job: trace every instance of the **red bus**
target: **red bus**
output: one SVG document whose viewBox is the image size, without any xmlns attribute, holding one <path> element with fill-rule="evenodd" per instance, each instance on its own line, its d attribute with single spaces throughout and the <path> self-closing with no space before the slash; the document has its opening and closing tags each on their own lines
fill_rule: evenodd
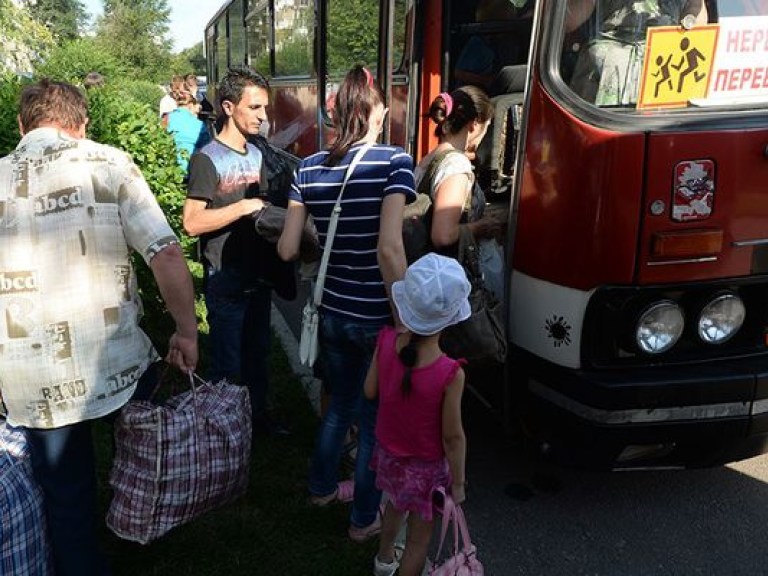
<svg viewBox="0 0 768 576">
<path fill-rule="evenodd" d="M 657 466 L 708 466 L 765 453 L 768 430 L 768 127 L 768 0 L 692 0 L 666 3 L 611 0 L 233 0 L 225 4 L 205 29 L 210 93 L 228 65 L 246 63 L 269 75 L 272 83 L 271 140 L 302 157 L 325 145 L 330 137 L 325 103 L 346 70 L 359 61 L 374 69 L 390 103 L 390 124 L 383 138 L 406 148 L 418 160 L 436 143 L 423 113 L 437 93 L 469 81 L 484 85 L 496 102 L 496 117 L 477 156 L 477 176 L 493 200 L 509 205 L 509 234 L 506 246 L 508 360 L 498 377 L 477 379 L 471 387 L 511 429 L 516 422 L 546 451 L 581 464 L 612 469 Z"/>
</svg>

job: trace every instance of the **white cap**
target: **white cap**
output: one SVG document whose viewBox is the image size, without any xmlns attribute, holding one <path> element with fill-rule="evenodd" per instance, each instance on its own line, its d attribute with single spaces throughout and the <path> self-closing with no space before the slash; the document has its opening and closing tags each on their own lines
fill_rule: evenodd
<svg viewBox="0 0 768 576">
<path fill-rule="evenodd" d="M 447 327 L 467 319 L 472 312 L 468 299 L 471 287 L 463 267 L 454 259 L 430 253 L 415 261 L 407 270 L 404 279 L 393 283 L 392 288 L 392 298 L 401 320 L 411 332 L 421 335 L 434 335 Z"/>
</svg>

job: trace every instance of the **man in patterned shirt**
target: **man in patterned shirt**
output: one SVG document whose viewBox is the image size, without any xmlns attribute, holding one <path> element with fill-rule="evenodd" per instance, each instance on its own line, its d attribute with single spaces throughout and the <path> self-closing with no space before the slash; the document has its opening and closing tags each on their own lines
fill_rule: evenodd
<svg viewBox="0 0 768 576">
<path fill-rule="evenodd" d="M 205 294 L 211 351 L 208 377 L 212 380 L 226 378 L 249 387 L 254 429 L 281 435 L 287 434 L 287 430 L 267 416 L 268 358 L 271 335 L 270 326 L 271 292 L 273 288 L 284 297 L 292 297 L 294 277 L 292 271 L 287 279 L 281 272 L 286 268 L 277 255 L 275 246 L 257 235 L 252 215 L 264 207 L 261 178 L 263 157 L 259 149 L 249 142 L 248 137 L 259 133 L 269 100 L 269 86 L 266 78 L 248 67 L 237 67 L 229 70 L 221 80 L 216 94 L 224 122 L 217 138 L 202 148 L 190 159 L 188 192 L 183 211 L 183 226 L 191 236 L 200 236 L 205 270 Z"/>
<path fill-rule="evenodd" d="M 125 153 L 86 139 L 87 103 L 82 93 L 72 85 L 44 80 L 23 90 L 20 101 L 19 125 L 22 138 L 15 151 L 0 161 L 0 322 L 0 385 L 9 424 L 26 428 L 34 473 L 42 488 L 57 576 L 84 576 L 108 574 L 95 534 L 96 496 L 95 465 L 90 421 L 116 411 L 150 381 L 158 354 L 138 325 L 141 309 L 130 252 L 137 251 L 149 265 L 177 327 L 170 340 L 167 360 L 184 371 L 194 370 L 197 362 L 197 333 L 192 282 L 178 242 L 140 171 Z"/>
</svg>

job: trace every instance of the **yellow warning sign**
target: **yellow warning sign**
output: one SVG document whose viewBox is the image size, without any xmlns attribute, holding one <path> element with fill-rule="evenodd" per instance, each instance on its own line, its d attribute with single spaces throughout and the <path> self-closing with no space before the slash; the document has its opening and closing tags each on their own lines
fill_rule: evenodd
<svg viewBox="0 0 768 576">
<path fill-rule="evenodd" d="M 637 108 L 674 107 L 685 107 L 692 98 L 703 98 L 706 94 L 712 70 L 719 29 L 718 25 L 707 25 L 688 30 L 678 27 L 655 27 L 648 30 L 643 72 Z"/>
</svg>

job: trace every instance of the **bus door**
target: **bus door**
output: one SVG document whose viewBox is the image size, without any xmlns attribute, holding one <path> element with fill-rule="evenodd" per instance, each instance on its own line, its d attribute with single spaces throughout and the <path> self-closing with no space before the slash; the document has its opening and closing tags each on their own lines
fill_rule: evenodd
<svg viewBox="0 0 768 576">
<path fill-rule="evenodd" d="M 420 13 L 425 15 L 421 23 L 422 36 L 416 39 L 420 49 L 418 61 L 422 65 L 421 98 L 421 114 L 426 111 L 435 97 L 442 91 L 449 92 L 465 85 L 476 85 L 485 90 L 494 104 L 494 117 L 485 137 L 475 152 L 473 163 L 477 182 L 484 191 L 488 204 L 485 211 L 512 211 L 519 139 L 523 125 L 526 89 L 530 80 L 528 65 L 536 5 L 533 0 L 424 0 Z M 500 416 L 504 411 L 507 388 L 503 365 L 469 366 L 468 385 L 473 394 Z M 421 157 L 437 145 L 433 124 L 426 118 L 421 117 L 418 150 Z M 512 253 L 510 240 L 505 251 L 508 269 Z"/>
<path fill-rule="evenodd" d="M 518 138 L 521 125 L 527 74 L 535 4 L 532 0 L 478 0 L 474 2 L 450 2 L 446 8 L 448 34 L 444 64 L 445 88 L 452 89 L 468 84 L 478 85 L 485 90 L 494 103 L 495 116 L 488 133 L 478 149 L 475 164 L 478 181 L 491 201 L 510 198 Z"/>
<path fill-rule="evenodd" d="M 602 467 L 701 466 L 747 457 L 765 451 L 768 434 L 768 258 L 768 204 L 762 191 L 768 175 L 768 32 L 768 1 L 734 0 L 641 3 L 600 0 L 593 2 L 540 0 L 530 64 L 532 68 L 518 168 L 509 297 L 510 385 L 513 400 L 531 432 L 555 453 Z"/>
</svg>

